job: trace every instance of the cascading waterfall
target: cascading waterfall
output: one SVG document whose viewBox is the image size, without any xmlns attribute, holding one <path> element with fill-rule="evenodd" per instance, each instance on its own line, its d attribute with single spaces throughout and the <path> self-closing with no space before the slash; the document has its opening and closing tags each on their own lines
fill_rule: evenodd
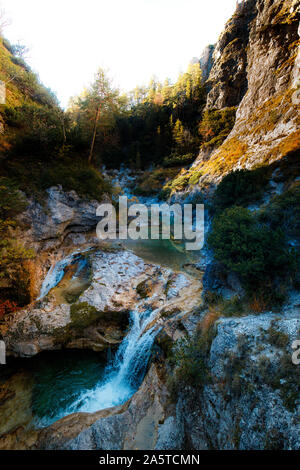
<svg viewBox="0 0 300 470">
<path fill-rule="evenodd" d="M 65 258 L 59 261 L 55 264 L 51 266 L 43 282 L 38 299 L 36 300 L 40 300 L 46 296 L 52 288 L 56 287 L 57 285 L 62 279 L 65 273 L 65 268 L 73 263 L 78 259 L 80 259 L 81 253 L 88 251 L 90 249 L 87 249 L 83 251 L 76 251 L 71 254 Z M 83 263 L 81 263 L 75 275 L 76 277 L 83 266 Z"/>
<path fill-rule="evenodd" d="M 154 320 L 158 314 L 158 310 L 144 309 L 142 300 L 131 313 L 130 311 L 130 328 L 128 333 L 120 345 L 117 351 L 106 367 L 101 380 L 95 388 L 83 391 L 67 409 L 61 410 L 59 414 L 54 419 L 45 417 L 41 419 L 35 419 L 35 424 L 39 427 L 43 427 L 51 424 L 55 420 L 74 412 L 93 412 L 121 404 L 128 400 L 137 390 L 142 382 L 147 369 L 153 343 L 156 336 L 162 327 Z M 79 263 L 74 277 L 78 276 L 84 265 L 84 260 L 80 260 L 81 252 L 76 251 L 50 268 L 44 281 L 41 289 L 39 299 L 43 297 L 62 280 L 67 266 L 75 262 Z"/>
<path fill-rule="evenodd" d="M 131 312 L 131 327 L 129 333 L 124 339 L 119 348 L 112 363 L 107 366 L 103 382 L 92 390 L 84 393 L 79 398 L 71 407 L 68 411 L 71 413 L 76 411 L 89 412 L 93 412 L 121 404 L 127 400 L 133 395 L 140 385 L 147 368 L 152 346 L 155 338 L 160 329 L 156 323 L 154 326 L 149 326 L 154 320 L 159 310 L 147 310 L 141 313 L 138 308 Z"/>
</svg>

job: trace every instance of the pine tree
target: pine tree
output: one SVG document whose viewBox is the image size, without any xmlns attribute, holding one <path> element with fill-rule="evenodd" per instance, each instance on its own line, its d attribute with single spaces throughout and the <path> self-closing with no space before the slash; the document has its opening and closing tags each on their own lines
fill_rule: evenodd
<svg viewBox="0 0 300 470">
<path fill-rule="evenodd" d="M 178 119 L 177 119 L 173 129 L 173 137 L 177 144 L 181 147 L 183 147 L 185 139 L 184 138 L 184 128 L 182 122 Z"/>
</svg>

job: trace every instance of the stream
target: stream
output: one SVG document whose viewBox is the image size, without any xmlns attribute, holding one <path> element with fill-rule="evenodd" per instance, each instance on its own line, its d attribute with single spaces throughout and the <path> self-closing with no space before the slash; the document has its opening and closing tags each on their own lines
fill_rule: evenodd
<svg viewBox="0 0 300 470">
<path fill-rule="evenodd" d="M 145 310 L 142 300 L 130 314 L 129 331 L 116 351 L 103 353 L 81 350 L 65 350 L 42 353 L 30 359 L 9 359 L 4 378 L 0 374 L 0 436 L 11 428 L 12 424 L 38 428 L 44 427 L 69 414 L 76 412 L 93 412 L 124 403 L 138 390 L 146 373 L 154 341 L 159 330 L 158 326 L 146 327 L 155 320 L 157 311 Z M 88 269 L 85 252 L 75 251 L 51 267 L 42 284 L 39 299 L 45 297 L 51 289 L 59 294 L 57 298 L 63 303 L 66 288 L 70 291 L 87 287 Z M 195 252 L 186 252 L 182 244 L 175 243 L 171 240 L 129 240 L 121 242 L 123 246 L 148 262 L 161 265 L 176 271 L 184 271 L 184 264 L 199 260 L 199 254 Z M 1 405 L 1 383 L 14 393 L 14 397 Z M 94 256 L 91 252 L 88 256 Z"/>
</svg>

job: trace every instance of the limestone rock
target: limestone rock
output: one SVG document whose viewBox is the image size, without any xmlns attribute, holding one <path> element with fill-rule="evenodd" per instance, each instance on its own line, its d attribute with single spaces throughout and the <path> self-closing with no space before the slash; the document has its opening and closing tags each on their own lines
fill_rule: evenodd
<svg viewBox="0 0 300 470">
<path fill-rule="evenodd" d="M 292 364 L 291 357 L 293 351 L 291 347 L 292 342 L 299 337 L 300 317 L 286 315 L 282 316 L 270 313 L 257 316 L 252 315 L 242 318 L 234 318 L 220 319 L 217 324 L 217 334 L 212 344 L 209 359 L 209 367 L 212 380 L 205 385 L 202 392 L 187 388 L 180 396 L 177 407 L 179 415 L 184 418 L 184 427 L 189 445 L 194 449 L 278 449 L 300 449 L 300 428 L 298 416 L 300 408 L 299 393 L 299 373 L 297 376 L 297 366 Z M 288 400 L 291 386 L 294 386 L 293 405 Z M 278 382 L 274 379 L 278 370 L 282 370 L 282 377 Z M 292 379 L 291 370 L 295 374 Z M 290 386 L 286 385 L 290 379 Z"/>
<path fill-rule="evenodd" d="M 200 59 L 200 65 L 201 67 L 203 80 L 206 81 L 208 78 L 211 70 L 213 66 L 213 54 L 215 46 L 213 45 L 208 45 L 203 51 L 201 56 Z"/>
<path fill-rule="evenodd" d="M 201 150 L 198 157 L 190 169 L 185 172 L 186 177 L 192 176 L 196 173 L 200 175 L 197 188 L 209 192 L 209 188 L 214 188 L 228 172 L 244 168 L 249 169 L 262 165 L 267 165 L 293 154 L 299 150 L 299 109 L 300 104 L 299 93 L 300 59 L 299 32 L 300 0 L 267 0 L 246 0 L 240 7 L 227 24 L 216 46 L 214 53 L 214 64 L 207 83 L 210 88 L 207 99 L 207 109 L 237 106 L 236 121 L 231 132 L 221 146 L 216 149 Z M 191 191 L 195 191 L 195 186 L 187 186 L 184 196 Z"/>
<path fill-rule="evenodd" d="M 44 298 L 34 302 L 27 307 L 7 316 L 4 324 L 0 325 L 0 331 L 6 344 L 7 354 L 18 356 L 32 356 L 43 350 L 59 349 L 63 346 L 71 348 L 88 348 L 99 351 L 118 344 L 123 338 L 128 322 L 128 312 L 140 305 L 141 309 L 145 308 L 158 309 L 157 326 L 162 322 L 166 323 L 176 321 L 172 315 L 175 310 L 177 315 L 184 315 L 191 311 L 200 301 L 201 287 L 200 280 L 147 263 L 131 252 L 120 250 L 107 251 L 98 250 L 91 254 L 91 269 L 92 273 L 90 286 L 81 294 L 75 304 L 71 305 L 66 302 L 57 302 L 55 297 L 51 292 Z M 136 288 L 140 283 L 150 281 L 151 288 L 146 298 L 141 298 Z"/>
<path fill-rule="evenodd" d="M 58 238 L 65 234 L 66 235 L 70 232 L 86 232 L 94 228 L 99 220 L 99 217 L 96 216 L 96 210 L 100 202 L 94 200 L 90 201 L 81 199 L 75 191 L 64 192 L 60 186 L 50 188 L 46 191 L 48 196 L 45 207 L 33 200 L 30 203 L 26 213 L 22 215 L 22 219 L 25 220 L 31 224 L 31 232 L 34 240 L 39 241 L 45 240 L 53 238 Z"/>
<path fill-rule="evenodd" d="M 249 36 L 251 23 L 257 13 L 255 6 L 257 0 L 248 0 L 242 8 L 238 9 L 231 19 L 227 23 L 224 31 L 221 35 L 214 50 L 213 57 L 213 66 L 210 73 L 207 84 L 210 90 L 207 99 L 207 109 L 215 108 L 219 109 L 227 107 L 237 106 L 247 91 L 247 47 L 249 40 Z"/>
</svg>

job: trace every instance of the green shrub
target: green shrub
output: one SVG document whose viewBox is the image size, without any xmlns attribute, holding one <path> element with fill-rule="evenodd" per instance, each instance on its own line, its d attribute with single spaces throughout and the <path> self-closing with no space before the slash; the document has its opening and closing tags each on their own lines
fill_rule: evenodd
<svg viewBox="0 0 300 470">
<path fill-rule="evenodd" d="M 24 261 L 33 257 L 34 251 L 25 248 L 21 243 L 16 240 L 14 233 L 14 229 L 16 225 L 15 217 L 26 208 L 26 202 L 14 183 L 8 178 L 1 177 L 0 180 L 0 277 L 1 297 L 5 297 L 9 296 L 9 300 L 15 301 L 19 305 L 24 305 L 30 301 L 29 286 L 29 277 L 23 265 Z"/>
<path fill-rule="evenodd" d="M 267 223 L 272 228 L 281 227 L 289 237 L 293 237 L 298 240 L 300 236 L 300 184 L 284 192 L 283 194 L 273 197 L 268 205 L 263 208 L 262 209 L 259 214 L 259 218 L 263 223 Z"/>
<path fill-rule="evenodd" d="M 29 66 L 26 63 L 21 57 L 12 56 L 11 59 L 12 62 L 16 65 L 18 65 L 24 68 L 27 72 L 31 72 L 31 70 Z"/>
<path fill-rule="evenodd" d="M 23 106 L 15 107 L 6 107 L 4 111 L 4 118 L 6 125 L 19 130 L 15 135 L 12 141 L 12 146 L 11 153 L 14 157 L 17 155 L 38 155 L 45 154 L 50 155 L 56 152 L 58 148 L 62 146 L 63 142 L 63 130 L 60 111 L 56 107 L 42 106 L 35 104 L 24 104 Z M 43 100 L 42 95 L 46 96 L 45 91 L 41 89 L 34 92 L 38 101 Z"/>
<path fill-rule="evenodd" d="M 187 153 L 189 154 L 182 155 L 172 154 L 169 156 L 164 158 L 163 161 L 163 166 L 166 167 L 182 167 L 187 165 L 191 163 L 195 160 L 195 155 L 191 153 Z"/>
<path fill-rule="evenodd" d="M 235 207 L 227 209 L 221 214 L 215 218 L 210 235 L 208 237 L 208 244 L 214 250 L 215 258 L 225 266 L 225 268 L 237 274 L 248 292 L 256 295 L 260 294 L 266 299 L 267 303 L 274 301 L 274 296 L 271 300 L 270 298 L 276 277 L 286 277 L 286 273 L 292 273 L 295 268 L 295 253 L 288 249 L 284 233 L 281 229 L 272 230 L 269 226 L 259 223 L 256 215 L 244 208 L 240 207 Z"/>
<path fill-rule="evenodd" d="M 278 391 L 285 407 L 291 412 L 294 412 L 296 404 L 299 399 L 300 387 L 300 369 L 292 363 L 290 354 L 289 352 L 283 351 L 279 358 L 279 362 L 274 364 L 268 357 L 261 357 L 257 368 L 254 364 L 250 365 L 246 365 L 245 369 L 248 373 L 251 381 L 260 385 L 267 385 Z"/>
<path fill-rule="evenodd" d="M 202 172 L 201 171 L 197 171 L 193 173 L 192 172 L 192 177 L 191 175 L 189 179 L 189 183 L 190 185 L 194 185 L 198 184 L 199 180 L 202 175 Z"/>
<path fill-rule="evenodd" d="M 157 168 L 151 171 L 145 171 L 142 175 L 138 180 L 137 188 L 136 186 L 133 190 L 136 195 L 145 196 L 159 195 L 163 189 L 163 188 L 167 181 L 173 178 L 178 172 L 178 170 L 173 168 Z"/>
<path fill-rule="evenodd" d="M 48 159 L 44 161 L 34 158 L 29 158 L 16 160 L 7 163 L 6 171 L 14 181 L 18 181 L 18 186 L 29 196 L 33 196 L 40 201 L 44 200 L 46 189 L 52 186 L 62 185 L 65 191 L 75 190 L 80 196 L 84 198 L 100 200 L 104 193 L 111 193 L 111 186 L 102 176 L 98 171 L 79 158 L 73 158 L 69 157 L 60 159 L 56 158 Z"/>
<path fill-rule="evenodd" d="M 137 285 L 136 290 L 139 296 L 143 299 L 147 298 L 149 295 L 149 282 L 148 280 L 144 280 Z"/>
<path fill-rule="evenodd" d="M 266 170 L 263 168 L 259 168 L 255 170 L 238 170 L 229 174 L 224 177 L 218 186 L 214 194 L 212 202 L 212 207 L 215 212 L 220 212 L 225 209 L 234 205 L 245 206 L 258 200 L 262 197 L 268 181 Z"/>
<path fill-rule="evenodd" d="M 208 361 L 211 344 L 216 333 L 214 326 L 212 326 L 205 332 L 197 331 L 192 338 L 185 338 L 178 341 L 174 347 L 168 359 L 168 364 L 172 369 L 172 374 L 168 379 L 168 388 L 173 398 L 175 398 L 179 391 L 187 385 L 194 387 L 201 390 L 204 385 L 210 381 L 210 376 L 209 372 Z"/>
<path fill-rule="evenodd" d="M 219 110 L 214 109 L 205 111 L 201 122 L 199 126 L 199 131 L 203 138 L 205 142 L 202 147 L 219 147 L 224 141 L 227 137 L 234 126 L 236 113 L 236 107 L 226 108 Z"/>
<path fill-rule="evenodd" d="M 174 179 L 166 183 L 164 187 L 163 188 L 164 193 L 167 194 L 172 195 L 170 194 L 174 191 L 182 191 L 187 188 L 187 187 L 189 183 L 189 174 L 187 173 L 179 173 Z"/>
</svg>

